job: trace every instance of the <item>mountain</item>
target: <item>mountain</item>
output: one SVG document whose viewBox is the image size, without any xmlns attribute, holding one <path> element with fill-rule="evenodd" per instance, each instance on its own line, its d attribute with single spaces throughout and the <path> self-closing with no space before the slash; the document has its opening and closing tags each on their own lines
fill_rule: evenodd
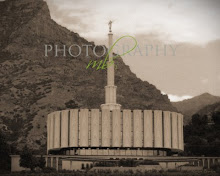
<svg viewBox="0 0 220 176">
<path fill-rule="evenodd" d="M 70 108 L 100 108 L 100 105 L 104 103 L 104 87 L 106 84 L 106 70 L 85 69 L 90 60 L 100 59 L 93 54 L 92 50 L 95 46 L 94 42 L 90 42 L 83 38 L 78 34 L 67 29 L 59 25 L 51 19 L 49 10 L 47 4 L 42 0 L 7 0 L 0 3 L 0 68 L 0 107 L 1 119 L 0 117 L 1 128 L 8 136 L 8 140 L 20 149 L 25 143 L 37 150 L 41 150 L 46 151 L 46 119 L 48 113 L 58 110 Z M 117 102 L 121 104 L 124 109 L 128 108 L 133 109 L 156 109 L 176 111 L 166 95 L 162 95 L 160 91 L 153 85 L 136 77 L 131 71 L 129 66 L 125 65 L 121 57 L 115 60 L 117 65 L 115 80 L 117 87 Z M 81 45 L 91 45 L 88 51 L 89 57 L 84 50 L 78 57 L 62 56 L 55 57 L 54 53 L 50 53 L 48 57 L 45 56 L 45 44 L 54 46 L 52 47 L 65 45 L 68 47 L 74 44 Z M 101 47 L 97 46 L 96 53 L 101 53 Z"/>
<path fill-rule="evenodd" d="M 185 100 L 178 102 L 172 102 L 172 105 L 177 108 L 177 110 L 183 113 L 184 115 L 184 123 L 187 124 L 191 121 L 191 116 L 207 106 L 211 105 L 220 101 L 220 97 L 216 96 L 214 96 L 208 93 L 205 93 L 198 96 L 196 96 L 190 99 Z"/>
<path fill-rule="evenodd" d="M 198 114 L 201 116 L 207 115 L 210 116 L 215 112 L 219 112 L 218 111 L 220 112 L 220 100 L 219 102 L 209 105 L 206 106 L 199 110 L 197 113 Z"/>
</svg>

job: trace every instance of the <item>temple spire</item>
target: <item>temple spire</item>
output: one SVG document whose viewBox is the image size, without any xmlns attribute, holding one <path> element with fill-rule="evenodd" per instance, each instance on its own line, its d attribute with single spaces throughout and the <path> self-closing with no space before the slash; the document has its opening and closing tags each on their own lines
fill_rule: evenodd
<svg viewBox="0 0 220 176">
<path fill-rule="evenodd" d="M 107 86 L 105 86 L 105 104 L 103 104 L 101 105 L 101 109 L 109 109 L 111 110 L 116 109 L 120 109 L 121 107 L 121 105 L 117 104 L 116 101 L 116 92 L 117 86 L 114 85 L 114 74 L 115 74 L 114 70 L 113 53 L 113 49 L 110 51 L 109 51 L 107 72 Z M 112 25 L 112 21 L 109 21 L 108 25 L 109 25 L 108 42 L 108 47 L 109 49 L 110 50 L 113 44 L 113 40 Z"/>
</svg>

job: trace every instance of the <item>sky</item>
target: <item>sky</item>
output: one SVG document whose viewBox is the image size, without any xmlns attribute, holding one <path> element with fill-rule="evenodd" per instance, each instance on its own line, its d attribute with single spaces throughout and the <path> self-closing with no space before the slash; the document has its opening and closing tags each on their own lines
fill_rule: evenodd
<svg viewBox="0 0 220 176">
<path fill-rule="evenodd" d="M 94 41 L 98 45 L 107 45 L 108 21 L 113 19 L 112 29 L 115 40 L 122 36 L 127 35 L 134 36 L 138 43 L 138 47 L 127 55 L 123 56 L 123 60 L 138 77 L 156 86 L 163 94 L 167 94 L 171 101 L 180 101 L 207 92 L 214 95 L 220 96 L 220 25 L 219 21 L 220 11 L 220 0 L 136 0 L 92 0 L 45 0 L 48 4 L 52 17 L 56 22 L 90 41 Z M 132 48 L 134 42 L 128 38 L 119 42 L 116 49 L 114 47 L 114 52 L 122 54 L 124 50 Z"/>
</svg>

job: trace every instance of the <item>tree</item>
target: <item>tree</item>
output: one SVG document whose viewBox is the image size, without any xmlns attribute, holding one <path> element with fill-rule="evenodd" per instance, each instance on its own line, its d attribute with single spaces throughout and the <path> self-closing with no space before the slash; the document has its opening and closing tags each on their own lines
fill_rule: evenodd
<svg viewBox="0 0 220 176">
<path fill-rule="evenodd" d="M 6 141 L 5 137 L 1 131 L 0 132 L 0 170 L 10 170 L 10 162 L 11 160 L 9 154 L 10 156 L 10 147 L 6 142 Z"/>
<path fill-rule="evenodd" d="M 194 114 L 192 117 L 192 124 L 193 126 L 197 126 L 198 125 L 198 121 L 200 121 L 200 115 L 198 114 Z"/>
<path fill-rule="evenodd" d="M 37 166 L 41 168 L 41 169 L 45 168 L 46 162 L 45 158 L 41 155 L 42 156 L 38 159 Z"/>
<path fill-rule="evenodd" d="M 33 152 L 26 146 L 24 146 L 20 155 L 20 166 L 22 167 L 29 168 L 33 171 L 34 169 L 37 165 L 38 164 L 37 159 L 34 155 L 33 157 Z"/>
<path fill-rule="evenodd" d="M 208 124 L 208 119 L 206 115 L 202 116 L 198 114 L 194 114 L 192 117 L 192 123 L 185 126 L 184 129 L 184 141 L 186 145 L 185 146 L 185 154 L 191 155 L 202 156 L 200 155 L 211 156 L 220 156 L 220 150 L 218 146 L 220 145 L 220 117 L 220 112 L 214 112 L 212 116 L 213 120 L 215 124 Z"/>
<path fill-rule="evenodd" d="M 215 125 L 220 125 L 220 111 L 216 111 L 218 112 L 214 112 L 212 116 L 213 122 L 214 120 Z"/>
<path fill-rule="evenodd" d="M 66 108 L 70 108 L 75 109 L 73 108 L 78 108 L 78 104 L 73 100 L 71 100 L 65 103 L 66 107 Z"/>
<path fill-rule="evenodd" d="M 194 114 L 192 117 L 192 124 L 193 126 L 197 126 L 206 125 L 208 121 L 208 117 L 206 115 L 201 117 L 199 114 Z"/>
</svg>

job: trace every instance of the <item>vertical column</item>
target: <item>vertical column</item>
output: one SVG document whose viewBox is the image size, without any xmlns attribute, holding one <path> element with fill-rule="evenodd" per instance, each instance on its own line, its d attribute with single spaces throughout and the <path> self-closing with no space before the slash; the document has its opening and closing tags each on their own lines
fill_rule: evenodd
<svg viewBox="0 0 220 176">
<path fill-rule="evenodd" d="M 52 113 L 51 112 L 49 119 L 50 117 L 50 149 L 53 149 L 54 147 L 53 142 L 54 144 L 54 116 L 53 118 L 54 114 Z"/>
<path fill-rule="evenodd" d="M 53 165 L 53 157 L 51 157 L 51 167 L 55 167 Z"/>
<path fill-rule="evenodd" d="M 56 157 L 56 169 L 58 172 L 59 164 L 59 157 Z"/>
<path fill-rule="evenodd" d="M 92 109 L 91 112 L 91 147 L 98 147 L 99 145 L 99 129 L 100 131 L 99 126 L 99 118 L 100 112 L 99 114 L 99 109 Z"/>
<path fill-rule="evenodd" d="M 73 170 L 73 167 L 72 160 L 70 160 L 70 170 Z"/>
<path fill-rule="evenodd" d="M 108 103 L 112 104 L 110 103 L 116 103 L 116 91 L 117 87 L 115 86 L 105 86 L 105 101 L 108 105 Z"/>
<path fill-rule="evenodd" d="M 123 110 L 123 147 L 131 147 L 131 129 L 132 125 L 131 122 L 132 124 L 131 119 L 131 110 Z"/>
<path fill-rule="evenodd" d="M 69 136 L 70 134 L 69 138 L 70 144 L 69 142 L 70 147 L 78 147 L 78 125 L 79 121 L 78 123 L 79 110 L 77 109 L 71 109 L 70 112 L 70 132 Z"/>
<path fill-rule="evenodd" d="M 177 125 L 177 113 L 175 112 L 170 113 L 172 114 L 172 148 L 173 148 L 177 149 L 178 147 L 178 138 L 177 133 L 178 135 L 177 130 L 178 130 Z"/>
<path fill-rule="evenodd" d="M 112 147 L 120 147 L 121 145 L 121 115 L 120 117 L 121 113 L 120 110 L 115 109 L 114 111 L 113 109 L 112 116 Z"/>
<path fill-rule="evenodd" d="M 69 125 L 68 127 L 69 124 L 68 123 L 69 114 L 69 110 L 65 110 L 61 111 L 61 147 L 68 147 L 68 137 L 69 139 L 68 134 Z"/>
<path fill-rule="evenodd" d="M 202 162 L 202 167 L 206 166 L 205 165 L 205 159 L 203 157 Z"/>
<path fill-rule="evenodd" d="M 106 109 L 103 109 L 102 112 L 102 147 L 110 147 L 110 135 L 111 137 L 110 132 L 110 110 Z"/>
<path fill-rule="evenodd" d="M 150 110 L 144 110 L 144 147 L 153 147 L 153 120 L 152 111 Z"/>
<path fill-rule="evenodd" d="M 141 110 L 134 110 L 133 112 L 133 116 L 134 130 L 133 128 L 134 134 L 134 147 L 141 147 L 143 146 L 142 142 L 143 136 L 142 131 L 143 131 L 142 127 L 143 129 L 142 120 L 142 114 Z"/>
<path fill-rule="evenodd" d="M 177 114 L 178 126 L 178 149 L 182 149 L 182 126 L 181 128 L 182 124 L 182 118 L 180 113 Z"/>
<path fill-rule="evenodd" d="M 50 129 L 51 121 L 50 123 L 51 119 L 51 114 L 48 114 L 47 119 L 47 152 L 48 154 L 48 150 L 50 149 Z"/>
<path fill-rule="evenodd" d="M 55 127 L 54 136 L 55 134 L 54 139 L 54 148 L 60 148 L 60 127 L 61 129 L 60 122 L 60 111 L 56 111 L 58 112 L 54 112 L 55 120 Z"/>
<path fill-rule="evenodd" d="M 110 104 L 116 104 L 116 88 L 118 87 L 114 86 L 114 68 L 113 53 L 113 49 L 111 50 L 113 39 L 113 35 L 110 31 L 108 35 L 109 39 L 109 49 L 108 53 L 109 55 L 107 63 L 108 64 L 107 71 L 107 86 L 105 86 L 105 103 Z M 110 105 L 109 108 L 114 109 Z"/>
<path fill-rule="evenodd" d="M 159 110 L 155 110 L 154 113 L 154 143 L 155 147 L 163 147 L 162 134 L 163 136 L 162 131 L 162 111 Z"/>
<path fill-rule="evenodd" d="M 164 116 L 163 114 L 164 124 L 164 147 L 167 148 L 171 148 L 171 120 L 170 113 L 169 111 L 165 111 L 163 112 Z"/>
<path fill-rule="evenodd" d="M 46 164 L 45 162 L 45 167 L 49 167 L 48 164 L 48 158 L 49 157 L 45 156 L 45 160 Z"/>
<path fill-rule="evenodd" d="M 107 69 L 107 83 L 108 87 L 110 85 L 114 85 L 114 64 L 111 64 L 111 63 L 113 60 L 113 51 L 112 49 L 109 53 L 109 59 L 108 63 L 110 63 L 110 65 Z M 108 34 L 109 38 L 109 50 L 111 49 L 113 41 L 113 35 L 111 32 Z"/>
<path fill-rule="evenodd" d="M 181 140 L 182 138 L 181 145 L 181 149 L 184 150 L 184 140 L 183 127 L 183 118 L 184 118 L 182 114 L 181 115 Z"/>
<path fill-rule="evenodd" d="M 80 131 L 80 147 L 88 147 L 88 109 L 81 109 L 79 115 L 80 127 L 79 125 Z"/>
<path fill-rule="evenodd" d="M 210 158 L 207 158 L 208 165 L 208 169 L 210 169 Z"/>
</svg>

